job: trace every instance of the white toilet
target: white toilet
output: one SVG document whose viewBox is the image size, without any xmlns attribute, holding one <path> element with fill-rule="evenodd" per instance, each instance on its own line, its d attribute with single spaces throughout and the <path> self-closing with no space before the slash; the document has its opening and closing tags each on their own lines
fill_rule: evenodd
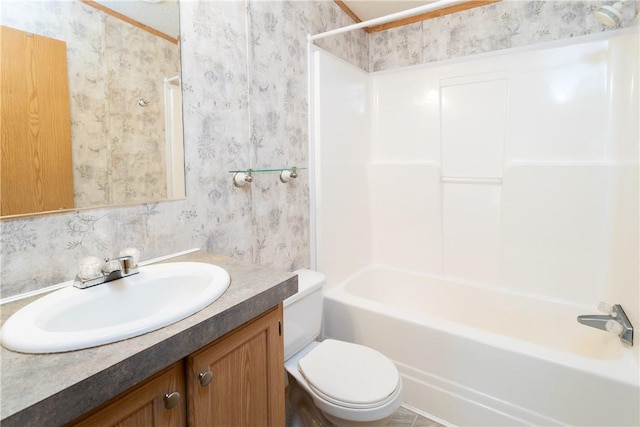
<svg viewBox="0 0 640 427">
<path fill-rule="evenodd" d="M 376 350 L 360 345 L 329 339 L 321 342 L 315 341 L 320 335 L 322 320 L 322 287 L 325 282 L 325 276 L 317 272 L 305 269 L 294 272 L 298 274 L 298 292 L 284 301 L 284 318 L 285 368 L 312 398 L 315 405 L 327 419 L 337 426 L 383 426 L 402 403 L 402 380 L 395 365 L 385 356 Z"/>
</svg>

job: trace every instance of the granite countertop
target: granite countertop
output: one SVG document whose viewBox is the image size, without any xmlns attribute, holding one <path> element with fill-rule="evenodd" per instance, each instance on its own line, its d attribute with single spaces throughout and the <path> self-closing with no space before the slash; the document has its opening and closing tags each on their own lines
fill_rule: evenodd
<svg viewBox="0 0 640 427">
<path fill-rule="evenodd" d="M 216 264 L 227 270 L 231 277 L 231 285 L 220 298 L 196 314 L 164 328 L 122 341 L 83 350 L 50 354 L 23 354 L 1 348 L 0 421 L 3 427 L 34 425 L 61 425 L 74 419 L 220 337 L 279 303 L 297 291 L 297 276 L 292 273 L 267 268 L 226 257 L 199 251 L 167 260 L 162 262 L 194 261 Z M 2 305 L 1 319 L 3 323 L 11 314 L 38 297 L 34 297 Z"/>
</svg>

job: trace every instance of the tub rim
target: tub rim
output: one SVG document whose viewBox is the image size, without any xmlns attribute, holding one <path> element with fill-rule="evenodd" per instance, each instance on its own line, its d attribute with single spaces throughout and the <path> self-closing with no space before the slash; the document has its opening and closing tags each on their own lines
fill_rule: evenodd
<svg viewBox="0 0 640 427">
<path fill-rule="evenodd" d="M 337 283 L 332 284 L 328 277 L 322 297 L 387 316 L 396 317 L 404 321 L 445 332 L 480 344 L 493 346 L 499 349 L 530 357 L 535 357 L 550 363 L 557 364 L 573 370 L 640 389 L 640 362 L 636 357 L 634 348 L 623 345 L 621 357 L 613 359 L 597 359 L 523 340 L 429 315 L 425 313 L 418 313 L 414 310 L 401 308 L 351 293 L 345 287 L 358 276 L 370 270 L 388 270 L 396 273 L 416 275 L 420 277 L 449 281 L 464 285 L 477 286 L 479 285 L 432 275 L 412 272 L 378 264 L 371 264 L 359 270 Z M 558 302 L 568 306 L 584 308 L 584 306 L 551 299 L 535 298 L 545 302 Z M 490 290 L 501 292 L 493 287 L 479 286 Z M 523 295 L 508 290 L 507 294 Z M 586 310 L 593 310 L 587 306 Z"/>
</svg>

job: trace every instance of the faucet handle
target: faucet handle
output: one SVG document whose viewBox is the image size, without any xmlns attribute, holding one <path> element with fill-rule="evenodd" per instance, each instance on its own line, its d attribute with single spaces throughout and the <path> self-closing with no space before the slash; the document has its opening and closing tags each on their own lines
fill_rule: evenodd
<svg viewBox="0 0 640 427">
<path fill-rule="evenodd" d="M 119 254 L 120 257 L 129 256 L 131 256 L 133 260 L 133 264 L 132 268 L 136 267 L 138 263 L 140 255 L 140 251 L 137 249 L 132 247 L 130 248 L 126 248 L 121 250 Z"/>
<path fill-rule="evenodd" d="M 605 302 L 601 301 L 598 304 L 597 308 L 600 312 L 611 315 L 615 316 L 613 306 Z"/>
<path fill-rule="evenodd" d="M 621 336 L 625 330 L 625 327 L 621 323 L 616 320 L 611 319 L 606 322 L 605 327 L 606 331 L 612 333 L 616 335 Z"/>
<path fill-rule="evenodd" d="M 102 274 L 103 262 L 100 258 L 93 256 L 89 256 L 81 259 L 79 263 L 78 277 L 83 280 L 91 280 L 101 276 Z"/>
</svg>

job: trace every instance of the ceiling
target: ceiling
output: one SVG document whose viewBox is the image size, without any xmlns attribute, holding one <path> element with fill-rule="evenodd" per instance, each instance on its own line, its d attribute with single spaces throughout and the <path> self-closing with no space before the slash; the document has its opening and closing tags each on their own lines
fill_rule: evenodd
<svg viewBox="0 0 640 427">
<path fill-rule="evenodd" d="M 135 20 L 151 27 L 163 33 L 175 38 L 179 37 L 178 17 L 178 0 L 94 0 Z M 333 0 L 357 22 L 365 21 L 398 12 L 436 2 L 438 0 Z M 366 28 L 367 32 L 380 30 L 412 22 L 483 5 L 500 0 L 476 0 L 463 2 L 464 4 L 445 8 L 439 11 L 419 15 L 412 21 L 403 20 L 396 23 L 387 24 Z"/>
<path fill-rule="evenodd" d="M 368 33 L 380 31 L 446 15 L 498 2 L 503 0 L 458 0 L 447 2 L 448 6 L 437 5 L 438 0 L 334 0 L 339 7 L 356 22 L 366 21 L 384 16 L 419 7 L 432 4 L 434 9 L 429 11 L 414 12 L 413 14 L 382 23 L 368 26 L 362 29 Z"/>
<path fill-rule="evenodd" d="M 366 21 L 375 18 L 424 5 L 435 1 L 437 0 L 364 0 L 343 0 L 344 4 L 362 21 Z"/>
<path fill-rule="evenodd" d="M 179 38 L 179 24 L 178 19 L 179 13 L 178 0 L 144 0 L 134 1 L 112 0 L 96 0 L 96 2 L 116 11 L 165 34 L 174 38 Z"/>
<path fill-rule="evenodd" d="M 178 37 L 179 33 L 178 24 L 175 18 L 178 13 L 178 0 L 94 0 L 109 8 L 173 37 Z M 357 17 L 360 21 L 364 21 L 435 2 L 437 0 L 341 0 Z"/>
</svg>

